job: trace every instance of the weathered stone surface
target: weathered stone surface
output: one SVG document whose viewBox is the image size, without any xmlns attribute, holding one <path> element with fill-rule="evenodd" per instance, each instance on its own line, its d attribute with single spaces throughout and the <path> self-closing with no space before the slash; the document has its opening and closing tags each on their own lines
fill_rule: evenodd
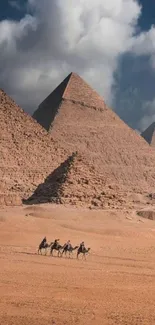
<svg viewBox="0 0 155 325">
<path fill-rule="evenodd" d="M 0 205 L 17 205 L 22 202 L 22 199 L 27 197 L 32 194 L 35 189 L 40 182 L 44 181 L 45 177 L 65 158 L 64 150 L 59 149 L 58 146 L 52 138 L 32 117 L 28 115 L 19 107 L 15 103 L 4 91 L 0 90 Z"/>
</svg>

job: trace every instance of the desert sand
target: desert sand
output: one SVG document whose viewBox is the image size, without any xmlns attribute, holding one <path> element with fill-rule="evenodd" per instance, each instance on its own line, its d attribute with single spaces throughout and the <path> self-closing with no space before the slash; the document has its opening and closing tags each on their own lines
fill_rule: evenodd
<svg viewBox="0 0 155 325">
<path fill-rule="evenodd" d="M 135 210 L 92 210 L 81 208 L 43 204 L 43 205 L 15 207 L 5 207 L 0 209 L 0 324 L 5 325 L 61 325 L 65 324 L 112 325 L 116 324 L 123 325 L 155 325 L 155 221 L 142 218 L 137 215 Z M 90 253 L 85 260 L 76 260 L 76 252 L 73 253 L 73 258 L 58 258 L 56 251 L 54 257 L 37 254 L 38 246 L 45 234 L 49 243 L 56 238 L 60 238 L 60 243 L 64 244 L 69 238 L 74 246 L 84 240 L 86 246 L 91 248 Z"/>
</svg>

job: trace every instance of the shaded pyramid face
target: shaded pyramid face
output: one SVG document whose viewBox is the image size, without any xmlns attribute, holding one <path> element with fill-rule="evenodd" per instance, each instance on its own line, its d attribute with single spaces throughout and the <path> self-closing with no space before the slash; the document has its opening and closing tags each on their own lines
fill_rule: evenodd
<svg viewBox="0 0 155 325">
<path fill-rule="evenodd" d="M 30 195 L 41 181 L 60 163 L 65 156 L 64 151 L 58 148 L 56 143 L 52 139 L 51 137 L 34 119 L 28 115 L 19 107 L 15 103 L 10 97 L 6 95 L 4 91 L 0 90 L 0 204 L 18 204 L 21 200 L 21 199 Z"/>
<path fill-rule="evenodd" d="M 125 191 L 147 191 L 154 187 L 155 183 L 155 156 L 154 152 L 142 137 L 129 127 L 110 109 L 106 106 L 104 100 L 88 85 L 77 75 L 73 73 L 68 76 L 54 91 L 54 92 L 45 99 L 34 114 L 34 118 L 44 127 L 48 130 L 52 137 L 58 141 L 70 155 L 75 150 L 84 158 L 85 164 L 93 167 L 94 171 L 94 183 L 98 174 L 102 182 L 103 186 L 107 185 L 117 186 Z"/>
<path fill-rule="evenodd" d="M 155 122 L 153 122 L 146 130 L 141 133 L 141 136 L 153 147 L 155 147 Z"/>
</svg>

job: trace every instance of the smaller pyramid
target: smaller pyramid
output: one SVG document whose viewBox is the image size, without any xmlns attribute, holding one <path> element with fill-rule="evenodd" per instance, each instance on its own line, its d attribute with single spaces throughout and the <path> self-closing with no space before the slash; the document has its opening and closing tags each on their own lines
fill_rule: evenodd
<svg viewBox="0 0 155 325">
<path fill-rule="evenodd" d="M 94 169 L 89 164 L 85 162 L 83 158 L 78 152 L 74 152 L 62 163 L 46 178 L 45 182 L 39 185 L 35 191 L 33 195 L 23 202 L 28 205 L 34 204 L 51 202 L 52 203 L 56 203 L 76 205 L 82 205 L 86 206 L 95 205 L 95 201 L 98 197 L 98 203 L 96 205 L 101 207 L 103 203 L 102 197 L 103 197 L 103 182 L 100 178 L 100 175 L 96 174 Z"/>
<path fill-rule="evenodd" d="M 141 135 L 151 146 L 155 147 L 155 122 L 153 122 L 148 128 L 141 133 Z"/>
<path fill-rule="evenodd" d="M 125 201 L 124 199 L 125 195 L 124 191 L 117 194 L 117 189 L 115 185 L 113 186 L 107 186 L 105 180 L 101 174 L 97 173 L 91 164 L 88 163 L 83 156 L 81 156 L 78 152 L 74 152 L 53 171 L 48 176 L 43 183 L 40 184 L 29 198 L 23 201 L 24 204 L 29 205 L 45 203 L 67 204 L 77 206 L 93 208 L 99 208 L 99 209 L 117 206 L 121 206 Z"/>
<path fill-rule="evenodd" d="M 100 108 L 105 109 L 105 104 L 102 97 L 94 90 L 77 74 L 72 72 L 68 75 L 50 95 L 39 105 L 38 109 L 34 112 L 33 117 L 40 124 L 48 131 L 49 131 L 56 116 L 59 110 L 62 105 L 63 101 L 70 101 L 77 104 L 87 107 Z"/>
</svg>

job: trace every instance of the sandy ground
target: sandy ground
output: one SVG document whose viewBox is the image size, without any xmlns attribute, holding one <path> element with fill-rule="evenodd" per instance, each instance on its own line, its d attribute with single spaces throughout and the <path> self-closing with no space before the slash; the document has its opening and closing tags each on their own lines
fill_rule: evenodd
<svg viewBox="0 0 155 325">
<path fill-rule="evenodd" d="M 69 208 L 61 206 L 42 205 L 34 207 L 6 208 L 0 210 L 0 325 L 43 325 L 80 324 L 109 325 L 113 324 L 132 325 L 155 325 L 155 221 L 139 218 L 134 211 L 129 212 L 123 211 L 95 211 Z M 60 237 L 60 244 L 70 239 L 73 245 L 77 245 L 80 241 L 84 240 L 87 247 L 92 247 L 86 261 L 81 259 L 77 260 L 75 251 L 73 258 L 61 258 L 41 255 L 37 255 L 38 244 L 46 234 L 48 242 Z"/>
</svg>

